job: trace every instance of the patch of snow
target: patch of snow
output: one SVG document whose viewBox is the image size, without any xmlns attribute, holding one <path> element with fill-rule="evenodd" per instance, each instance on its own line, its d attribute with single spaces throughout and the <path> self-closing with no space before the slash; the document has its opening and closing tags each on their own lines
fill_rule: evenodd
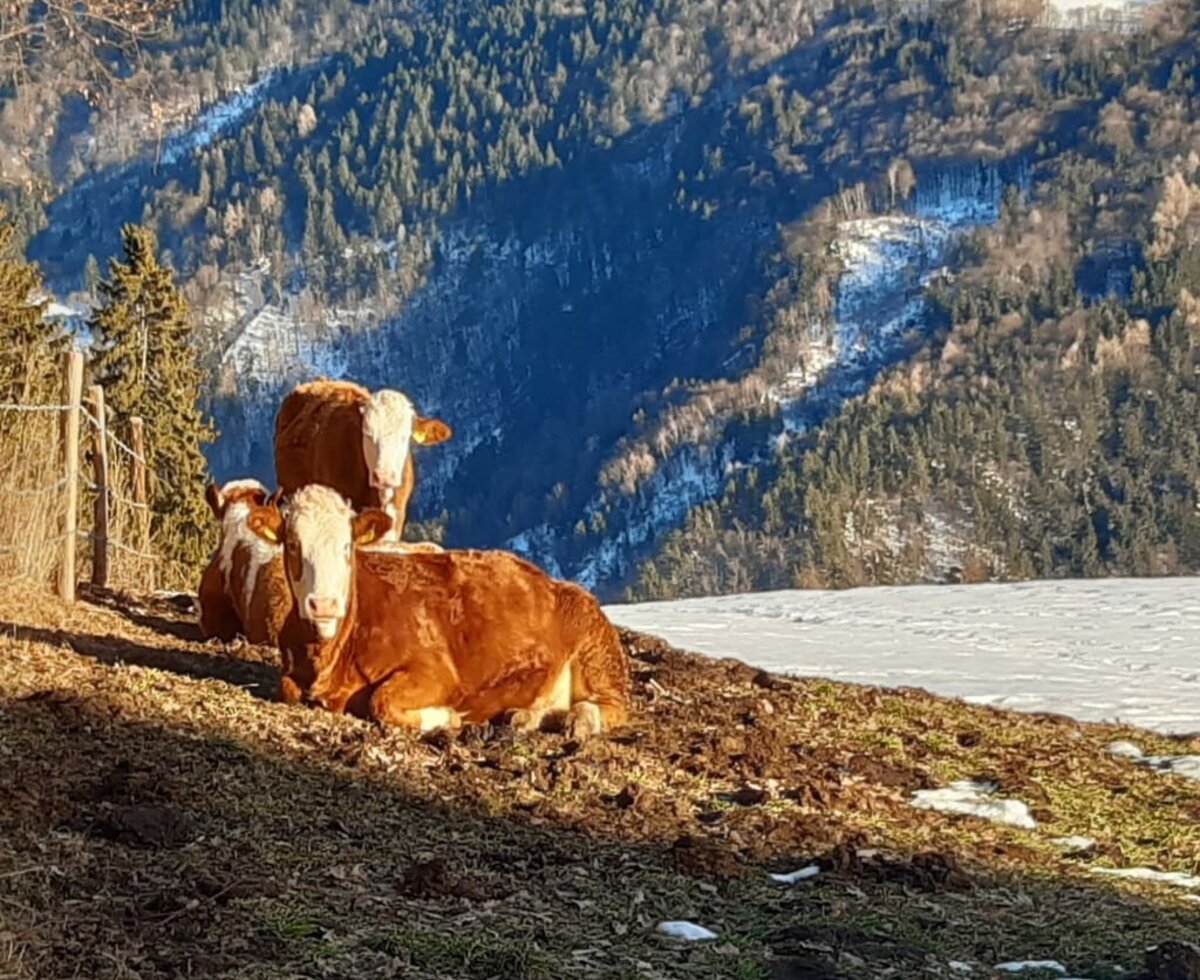
<svg viewBox="0 0 1200 980">
<path fill-rule="evenodd" d="M 1119 741 L 1110 744 L 1107 749 L 1114 757 L 1127 759 L 1160 771 L 1171 772 L 1193 780 L 1200 781 L 1200 755 L 1196 754 L 1169 756 L 1146 756 L 1138 745 L 1128 741 Z"/>
<path fill-rule="evenodd" d="M 913 808 L 980 817 L 998 823 L 1029 829 L 1037 826 L 1026 804 L 1016 800 L 994 797 L 995 787 L 991 784 L 969 781 L 955 781 L 946 788 L 916 791 L 910 801 Z"/>
<path fill-rule="evenodd" d="M 1159 0 L 1048 0 L 1048 5 L 1061 13 L 1083 10 L 1087 11 L 1141 9 L 1154 5 Z"/>
<path fill-rule="evenodd" d="M 1135 744 L 1126 740 L 1122 740 L 1111 743 L 1106 747 L 1108 752 L 1115 757 L 1122 758 L 1140 760 L 1143 758 L 1143 751 Z"/>
<path fill-rule="evenodd" d="M 1185 578 L 1065 580 L 997 584 L 876 587 L 835 591 L 791 590 L 604 607 L 614 624 L 657 635 L 682 649 L 737 658 L 763 670 L 890 687 L 913 686 L 973 703 L 1023 711 L 1060 713 L 1085 721 L 1123 722 L 1167 733 L 1200 732 L 1200 677 L 1194 652 L 1200 645 L 1200 580 Z"/>
<path fill-rule="evenodd" d="M 969 964 L 959 961 L 950 961 L 948 964 L 949 968 L 958 972 L 974 972 L 974 967 Z"/>
<path fill-rule="evenodd" d="M 1055 960 L 1042 960 L 1038 961 L 1030 960 L 1028 961 L 1015 961 L 997 964 L 995 969 L 1006 972 L 1015 973 L 1027 970 L 1047 970 L 1057 972 L 1065 976 L 1068 972 L 1065 966 Z"/>
<path fill-rule="evenodd" d="M 88 317 L 88 312 L 86 309 L 65 304 L 56 300 L 48 303 L 43 314 L 46 318 L 65 319 L 82 319 Z"/>
<path fill-rule="evenodd" d="M 1124 34 L 1134 33 L 1141 29 L 1146 10 L 1160 2 L 1160 0 L 1048 0 L 1041 22 L 1056 28 L 1081 30 L 1091 28 L 1111 29 Z"/>
<path fill-rule="evenodd" d="M 819 866 L 815 865 L 810 865 L 792 872 L 780 874 L 770 872 L 769 877 L 774 881 L 782 884 L 789 885 L 817 876 L 820 872 Z"/>
<path fill-rule="evenodd" d="M 1096 846 L 1096 841 L 1090 837 L 1082 836 L 1066 836 L 1052 839 L 1051 843 L 1062 848 L 1067 851 L 1077 853 L 1093 850 Z"/>
<path fill-rule="evenodd" d="M 706 928 L 687 921 L 664 921 L 657 926 L 657 931 L 667 936 L 685 941 L 702 941 L 716 939 L 717 934 Z"/>
<path fill-rule="evenodd" d="M 1180 872 L 1164 872 L 1144 867 L 1118 868 L 1093 867 L 1089 870 L 1095 874 L 1134 880 L 1167 884 L 1189 889 L 1195 889 L 1200 888 L 1200 877 Z"/>
</svg>

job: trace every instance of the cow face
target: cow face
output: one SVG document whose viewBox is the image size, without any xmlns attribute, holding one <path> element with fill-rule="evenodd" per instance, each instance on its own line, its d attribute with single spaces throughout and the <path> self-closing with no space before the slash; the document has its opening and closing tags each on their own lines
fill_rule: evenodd
<svg viewBox="0 0 1200 980">
<path fill-rule="evenodd" d="M 391 519 L 382 511 L 371 509 L 356 516 L 346 500 L 330 488 L 313 484 L 298 490 L 282 510 L 271 506 L 255 508 L 246 522 L 252 531 L 264 540 L 282 543 L 287 576 L 299 616 L 312 624 L 320 640 L 331 640 L 336 636 L 349 609 L 352 584 L 354 546 L 371 543 L 391 529 Z"/>
<path fill-rule="evenodd" d="M 378 489 L 384 504 L 390 503 L 395 490 L 401 486 L 412 442 L 425 445 L 431 445 L 447 440 L 451 434 L 450 427 L 440 420 L 423 418 L 417 415 L 410 400 L 399 391 L 384 389 L 372 394 L 362 408 L 362 448 L 370 485 Z"/>
</svg>

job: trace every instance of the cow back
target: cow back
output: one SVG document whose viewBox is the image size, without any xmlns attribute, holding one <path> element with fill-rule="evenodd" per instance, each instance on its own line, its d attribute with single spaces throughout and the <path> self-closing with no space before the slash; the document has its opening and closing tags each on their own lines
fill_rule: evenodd
<svg viewBox="0 0 1200 980">
<path fill-rule="evenodd" d="M 328 486 L 345 496 L 356 510 L 379 504 L 378 496 L 369 485 L 367 468 L 362 452 L 361 406 L 370 398 L 365 388 L 349 382 L 320 380 L 298 386 L 285 397 L 276 416 L 274 450 L 277 483 L 286 495 L 312 482 Z"/>
</svg>

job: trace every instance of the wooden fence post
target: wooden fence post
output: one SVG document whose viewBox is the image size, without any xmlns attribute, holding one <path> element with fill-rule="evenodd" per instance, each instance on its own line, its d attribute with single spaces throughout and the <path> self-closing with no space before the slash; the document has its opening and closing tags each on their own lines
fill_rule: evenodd
<svg viewBox="0 0 1200 980">
<path fill-rule="evenodd" d="M 92 585 L 99 588 L 106 588 L 108 581 L 109 496 L 107 444 L 107 424 L 104 391 L 100 385 L 92 385 L 89 390 L 89 398 L 96 420 L 93 448 L 93 467 L 96 490 L 93 515 L 92 557 Z"/>
<path fill-rule="evenodd" d="M 80 412 L 81 404 L 84 361 L 82 351 L 73 349 L 67 352 L 65 360 L 64 403 L 67 407 L 64 431 L 65 484 L 65 500 L 66 508 L 62 559 L 59 581 L 59 595 L 65 602 L 73 602 L 76 594 L 76 566 Z"/>
<path fill-rule="evenodd" d="M 148 507 L 147 478 L 143 419 L 138 416 L 130 417 L 129 425 L 130 447 L 133 455 L 132 466 L 132 491 L 139 531 L 138 549 L 145 554 L 150 554 L 150 515 Z M 147 572 L 148 591 L 154 591 L 154 568 L 152 563 Z"/>
</svg>

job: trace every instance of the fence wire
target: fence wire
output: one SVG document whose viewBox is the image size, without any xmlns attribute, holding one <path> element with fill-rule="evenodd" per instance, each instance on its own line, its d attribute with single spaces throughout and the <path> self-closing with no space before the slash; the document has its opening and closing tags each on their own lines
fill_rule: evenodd
<svg viewBox="0 0 1200 980">
<path fill-rule="evenodd" d="M 49 435 L 31 420 L 78 410 L 81 423 L 77 539 L 82 543 L 78 563 L 81 579 L 87 575 L 86 565 L 95 561 L 94 549 L 100 545 L 106 549 L 110 584 L 146 586 L 148 571 L 152 579 L 171 564 L 155 551 L 148 502 L 135 499 L 132 481 L 135 464 L 141 466 L 146 478 L 148 492 L 151 479 L 160 490 L 173 491 L 172 484 L 151 467 L 148 460 L 98 419 L 88 404 L 24 403 L 0 402 L 0 415 L 11 414 L 30 418 L 33 429 L 16 421 L 0 449 L 22 468 L 8 467 L 11 482 L 0 482 L 0 574 L 14 573 L 22 577 L 42 578 L 58 566 L 65 542 L 62 507 L 69 478 L 65 473 L 53 479 L 45 478 L 55 469 L 62 471 L 62 428 Z M 102 489 L 87 470 L 86 455 L 100 432 L 104 432 L 106 445 L 106 484 Z M 103 493 L 107 532 L 102 540 L 95 525 L 94 510 L 97 495 Z M 40 451 L 48 442 L 56 448 L 51 454 Z"/>
</svg>

